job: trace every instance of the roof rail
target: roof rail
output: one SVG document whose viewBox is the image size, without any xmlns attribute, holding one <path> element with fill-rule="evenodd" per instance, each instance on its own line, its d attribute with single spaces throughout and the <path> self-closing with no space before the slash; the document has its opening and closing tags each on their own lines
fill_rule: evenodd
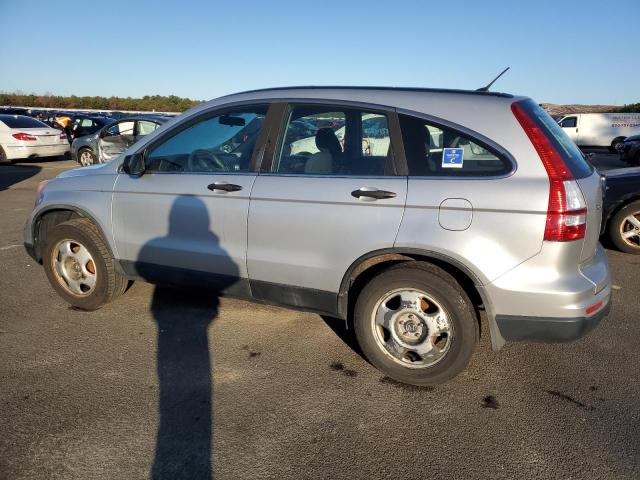
<svg viewBox="0 0 640 480">
<path fill-rule="evenodd" d="M 456 89 L 429 88 L 417 87 L 400 87 L 378 86 L 284 86 L 278 87 L 256 89 L 239 92 L 233 95 L 239 94 L 286 90 L 326 90 L 331 89 L 354 90 L 372 90 L 395 91 L 425 92 L 440 93 L 450 93 L 489 96 L 495 96 L 509 98 L 513 98 L 514 95 L 498 92 Z"/>
</svg>

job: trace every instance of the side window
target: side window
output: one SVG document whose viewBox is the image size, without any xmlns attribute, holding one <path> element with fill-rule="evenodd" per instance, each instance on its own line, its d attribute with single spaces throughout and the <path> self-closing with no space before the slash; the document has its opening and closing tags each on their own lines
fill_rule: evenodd
<svg viewBox="0 0 640 480">
<path fill-rule="evenodd" d="M 244 172 L 249 171 L 251 159 L 262 125 L 266 116 L 267 107 L 246 107 L 240 110 L 232 111 L 202 120 L 171 137 L 153 149 L 147 156 L 147 171 L 158 172 Z"/>
<path fill-rule="evenodd" d="M 123 121 L 125 122 L 120 122 L 113 125 L 108 129 L 105 136 L 131 135 L 133 135 L 134 129 L 134 121 Z"/>
<path fill-rule="evenodd" d="M 145 120 L 141 120 L 137 122 L 137 134 L 135 135 L 142 136 L 147 135 L 152 132 L 160 126 L 154 122 Z"/>
<path fill-rule="evenodd" d="M 411 176 L 458 176 L 462 177 L 493 176 L 509 173 L 512 167 L 510 163 L 458 131 L 447 128 L 429 124 L 423 120 L 405 115 L 400 115 L 400 122 L 409 172 Z"/>
<path fill-rule="evenodd" d="M 279 153 L 276 157 L 272 169 L 276 173 L 322 175 L 380 176 L 393 174 L 393 163 L 387 118 L 385 114 L 340 107 L 318 106 L 296 106 L 291 110 Z"/>
<path fill-rule="evenodd" d="M 568 117 L 563 119 L 561 123 L 561 127 L 566 128 L 575 128 L 577 125 L 577 117 Z"/>
</svg>

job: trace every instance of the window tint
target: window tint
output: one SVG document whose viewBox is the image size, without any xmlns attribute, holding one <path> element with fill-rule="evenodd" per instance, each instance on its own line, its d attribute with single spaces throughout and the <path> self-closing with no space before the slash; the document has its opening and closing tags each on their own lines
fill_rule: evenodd
<svg viewBox="0 0 640 480">
<path fill-rule="evenodd" d="M 376 176 L 392 174 L 393 170 L 387 116 L 384 114 L 337 107 L 315 106 L 296 106 L 291 111 L 279 154 L 275 160 L 272 171 L 279 173 L 338 175 Z"/>
<path fill-rule="evenodd" d="M 577 125 L 577 117 L 568 117 L 564 119 L 563 119 L 560 125 L 564 128 L 575 128 Z"/>
<path fill-rule="evenodd" d="M 133 135 L 134 127 L 134 121 L 126 121 L 124 122 L 117 123 L 112 126 L 108 128 L 106 136 L 129 135 Z"/>
<path fill-rule="evenodd" d="M 148 134 L 152 132 L 160 126 L 154 122 L 142 120 L 143 121 L 138 121 L 138 128 L 137 135 L 139 136 L 143 136 Z"/>
<path fill-rule="evenodd" d="M 0 119 L 7 127 L 12 128 L 50 128 L 49 126 L 35 119 L 29 117 L 23 116 L 18 116 L 0 115 Z"/>
<path fill-rule="evenodd" d="M 266 107 L 250 107 L 230 112 L 200 121 L 173 136 L 150 152 L 147 158 L 147 167 L 148 171 L 169 172 L 241 172 L 249 170 L 251 158 L 266 114 Z"/>
<path fill-rule="evenodd" d="M 511 164 L 463 134 L 455 130 L 429 124 L 423 120 L 405 115 L 399 115 L 406 156 L 410 175 L 417 176 L 493 176 L 507 173 L 512 169 Z"/>
<path fill-rule="evenodd" d="M 529 99 L 518 102 L 519 104 L 531 118 L 536 123 L 551 142 L 556 150 L 558 151 L 576 179 L 588 177 L 593 173 L 593 168 L 585 159 L 583 155 L 576 145 L 553 119 L 553 118 L 540 107 L 532 99 Z"/>
</svg>

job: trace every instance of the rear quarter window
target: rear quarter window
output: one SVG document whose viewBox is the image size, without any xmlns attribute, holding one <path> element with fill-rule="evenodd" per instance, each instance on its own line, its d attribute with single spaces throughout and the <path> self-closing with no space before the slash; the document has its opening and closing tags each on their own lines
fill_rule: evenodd
<svg viewBox="0 0 640 480">
<path fill-rule="evenodd" d="M 593 168 L 587 161 L 585 157 L 576 145 L 553 119 L 553 118 L 531 99 L 521 101 L 517 102 L 542 131 L 553 145 L 555 149 L 561 156 L 574 177 L 577 179 L 589 177 L 593 172 Z"/>
<path fill-rule="evenodd" d="M 473 138 L 455 129 L 433 124 L 426 120 L 402 114 L 399 117 L 408 169 L 410 176 L 445 177 L 491 177 L 502 176 L 510 173 L 514 167 L 512 163 L 490 147 L 481 143 L 478 139 Z"/>
</svg>

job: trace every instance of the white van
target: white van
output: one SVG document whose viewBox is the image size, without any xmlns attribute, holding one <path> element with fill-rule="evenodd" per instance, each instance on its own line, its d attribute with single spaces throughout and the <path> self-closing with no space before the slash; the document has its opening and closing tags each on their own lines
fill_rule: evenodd
<svg viewBox="0 0 640 480">
<path fill-rule="evenodd" d="M 575 143 L 581 147 L 608 147 L 614 150 L 617 144 L 622 142 L 628 136 L 640 134 L 640 113 L 584 113 L 568 115 L 560 119 L 558 123 Z"/>
</svg>

